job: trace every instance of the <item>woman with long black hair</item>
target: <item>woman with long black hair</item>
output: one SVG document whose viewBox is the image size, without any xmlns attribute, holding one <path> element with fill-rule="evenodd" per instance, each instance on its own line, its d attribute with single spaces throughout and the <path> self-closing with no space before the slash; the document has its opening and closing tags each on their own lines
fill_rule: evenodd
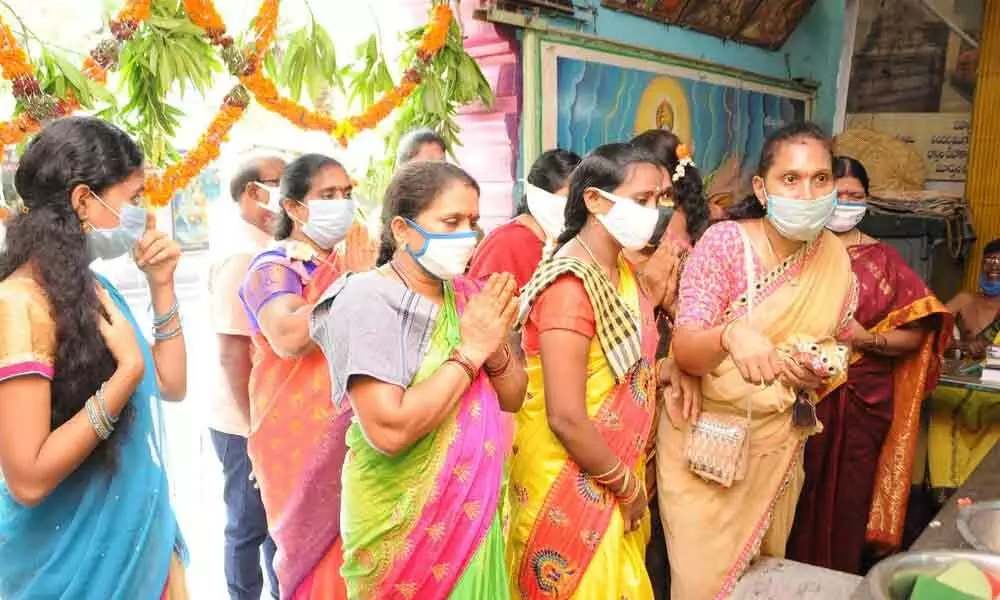
<svg viewBox="0 0 1000 600">
<path fill-rule="evenodd" d="M 0 597 L 11 599 L 186 598 L 182 571 L 183 545 L 171 506 L 161 452 L 160 400 L 181 400 L 186 392 L 186 353 L 174 284 L 174 273 L 180 253 L 178 245 L 153 227 L 140 203 L 144 182 L 143 154 L 137 144 L 118 128 L 93 117 L 71 117 L 52 122 L 32 140 L 21 160 L 14 179 L 25 210 L 8 223 L 7 249 L 0 257 L 0 582 Z M 93 258 L 112 259 L 130 253 L 146 275 L 152 300 L 154 345 L 148 345 L 122 296 L 111 283 L 89 269 Z"/>
<path fill-rule="evenodd" d="M 644 295 L 622 250 L 640 251 L 648 246 L 655 234 L 663 170 L 652 155 L 628 144 L 609 144 L 588 154 L 570 176 L 564 229 L 557 241 L 553 259 L 542 263 L 522 293 L 523 347 L 527 358 L 528 394 L 519 413 L 511 472 L 511 518 L 508 560 L 514 597 L 615 598 L 652 599 L 653 593 L 643 559 L 650 530 L 645 485 L 645 447 L 653 425 L 656 384 L 668 377 L 660 362 L 651 367 L 657 339 L 650 302 Z"/>
</svg>

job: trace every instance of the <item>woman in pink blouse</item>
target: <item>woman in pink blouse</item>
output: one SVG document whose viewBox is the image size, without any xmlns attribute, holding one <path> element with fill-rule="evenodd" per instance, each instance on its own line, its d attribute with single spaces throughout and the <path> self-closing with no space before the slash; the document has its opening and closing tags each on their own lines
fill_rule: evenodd
<svg viewBox="0 0 1000 600">
<path fill-rule="evenodd" d="M 833 338 L 850 321 L 854 289 L 849 257 L 835 236 L 823 229 L 836 203 L 829 141 L 815 125 L 796 123 L 775 131 L 766 141 L 754 180 L 751 218 L 720 223 L 709 228 L 692 252 L 681 279 L 678 312 L 672 347 L 677 367 L 700 378 L 701 406 L 670 407 L 671 425 L 660 428 L 657 446 L 659 496 L 670 556 L 672 597 L 693 600 L 728 597 L 740 576 L 757 553 L 782 557 L 802 482 L 800 459 L 803 441 L 818 429 L 813 408 L 819 396 L 815 390 L 831 383 L 828 378 L 846 367 L 846 352 Z M 749 437 L 748 453 L 728 464 L 744 466 L 728 486 L 695 475 L 686 454 L 692 423 L 733 422 Z"/>
</svg>

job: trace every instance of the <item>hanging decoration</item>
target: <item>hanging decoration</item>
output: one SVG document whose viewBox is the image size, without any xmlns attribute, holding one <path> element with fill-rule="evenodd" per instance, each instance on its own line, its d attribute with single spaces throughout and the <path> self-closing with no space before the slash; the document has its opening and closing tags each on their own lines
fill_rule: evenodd
<svg viewBox="0 0 1000 600">
<path fill-rule="evenodd" d="M 300 128 L 328 133 L 344 146 L 359 132 L 374 128 L 405 102 L 423 80 L 422 72 L 447 42 L 454 15 L 447 3 L 439 2 L 432 7 L 429 21 L 415 47 L 413 63 L 402 75 L 400 82 L 389 89 L 357 115 L 339 119 L 320 111 L 312 110 L 281 94 L 276 83 L 265 74 L 262 64 L 277 35 L 279 0 L 263 0 L 253 21 L 251 41 L 242 46 L 227 33 L 226 25 L 211 0 L 183 0 L 184 8 L 191 22 L 204 30 L 206 37 L 218 50 L 229 71 L 241 81 L 226 96 L 220 108 L 195 146 L 178 161 L 164 169 L 162 173 L 149 175 L 145 184 L 146 204 L 156 207 L 167 205 L 176 192 L 183 188 L 220 154 L 220 147 L 235 124 L 244 114 L 252 98 L 269 110 L 282 116 Z M 39 130 L 44 122 L 73 112 L 81 107 L 70 89 L 62 99 L 42 90 L 28 55 L 6 23 L 0 17 L 0 69 L 4 78 L 11 82 L 21 112 L 10 121 L 0 123 L 0 145 L 18 144 Z M 81 72 L 96 84 L 106 84 L 108 71 L 116 67 L 123 46 L 150 16 L 152 0 L 129 0 L 110 22 L 111 37 L 102 40 L 83 61 Z"/>
<path fill-rule="evenodd" d="M 237 85 L 226 96 L 220 109 L 193 149 L 186 153 L 180 161 L 167 167 L 162 174 L 154 174 L 147 176 L 145 184 L 145 195 L 147 204 L 156 207 L 166 206 L 177 192 L 185 187 L 219 156 L 223 142 L 236 122 L 242 117 L 251 101 L 243 85 Z"/>
<path fill-rule="evenodd" d="M 258 67 L 264 54 L 270 46 L 266 41 L 273 38 L 277 23 L 277 0 L 265 0 L 253 24 L 256 42 L 252 53 L 233 48 L 232 39 L 226 35 L 225 24 L 210 0 L 184 0 L 191 21 L 205 30 L 214 44 L 220 47 L 232 73 L 239 76 L 242 83 L 262 106 L 282 116 L 300 128 L 329 133 L 344 147 L 360 131 L 374 128 L 404 102 L 422 80 L 420 70 L 444 46 L 453 16 L 450 7 L 443 3 L 435 4 L 431 11 L 431 19 L 417 47 L 416 54 L 418 64 L 411 67 L 403 74 L 400 84 L 389 90 L 359 115 L 337 120 L 325 113 L 312 110 L 280 94 L 277 85 Z"/>
<path fill-rule="evenodd" d="M 35 68 L 8 25 L 0 17 L 0 64 L 4 78 L 12 83 L 14 97 L 25 109 L 12 120 L 0 123 L 0 145 L 18 144 L 41 128 L 42 123 L 50 119 L 69 114 L 79 108 L 79 104 L 71 93 L 61 99 L 43 92 L 35 75 Z M 95 82 L 102 84 L 106 82 L 107 70 L 115 65 L 122 44 L 132 37 L 140 25 L 150 14 L 151 0 L 130 0 L 109 23 L 112 37 L 101 41 L 84 60 L 82 72 Z"/>
</svg>

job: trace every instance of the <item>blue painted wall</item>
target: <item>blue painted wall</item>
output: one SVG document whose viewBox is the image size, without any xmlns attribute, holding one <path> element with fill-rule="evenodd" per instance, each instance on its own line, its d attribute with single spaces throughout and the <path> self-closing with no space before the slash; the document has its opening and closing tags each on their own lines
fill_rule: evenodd
<svg viewBox="0 0 1000 600">
<path fill-rule="evenodd" d="M 593 25 L 586 28 L 605 39 L 690 57 L 768 76 L 784 79 L 804 78 L 819 84 L 814 119 L 826 129 L 831 130 L 834 117 L 836 101 L 836 86 L 843 36 L 843 26 L 845 15 L 845 0 L 816 0 L 815 4 L 783 47 L 773 52 L 731 41 L 726 41 L 686 29 L 663 24 L 599 6 Z"/>
</svg>

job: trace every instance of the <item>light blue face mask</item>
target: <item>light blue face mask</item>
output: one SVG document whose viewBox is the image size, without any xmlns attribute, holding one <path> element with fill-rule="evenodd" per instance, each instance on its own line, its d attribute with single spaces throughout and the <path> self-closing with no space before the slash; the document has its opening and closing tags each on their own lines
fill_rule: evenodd
<svg viewBox="0 0 1000 600">
<path fill-rule="evenodd" d="M 829 194 L 810 200 L 804 200 L 770 195 L 765 191 L 767 202 L 767 217 L 770 222 L 781 235 L 787 239 L 806 242 L 814 240 L 822 231 L 833 215 L 837 204 L 838 193 L 835 187 Z"/>
<path fill-rule="evenodd" d="M 109 206 L 103 199 L 92 192 L 90 193 L 106 208 L 120 220 L 115 228 L 103 229 L 92 228 L 87 234 L 87 241 L 91 259 L 111 260 L 122 256 L 132 250 L 144 234 L 146 229 L 147 210 L 131 204 L 125 204 L 119 213 Z"/>
<path fill-rule="evenodd" d="M 449 233 L 437 233 L 429 232 L 415 222 L 409 219 L 405 219 L 406 223 L 423 237 L 424 242 L 420 249 L 415 251 L 409 248 L 405 249 L 418 263 L 421 267 L 431 275 L 441 280 L 450 280 L 464 273 L 478 242 L 478 235 L 476 231 L 465 231 Z"/>
<path fill-rule="evenodd" d="M 987 278 L 985 273 L 980 275 L 980 285 L 985 295 L 989 297 L 995 297 L 1000 296 L 1000 281 L 992 281 Z"/>
</svg>

